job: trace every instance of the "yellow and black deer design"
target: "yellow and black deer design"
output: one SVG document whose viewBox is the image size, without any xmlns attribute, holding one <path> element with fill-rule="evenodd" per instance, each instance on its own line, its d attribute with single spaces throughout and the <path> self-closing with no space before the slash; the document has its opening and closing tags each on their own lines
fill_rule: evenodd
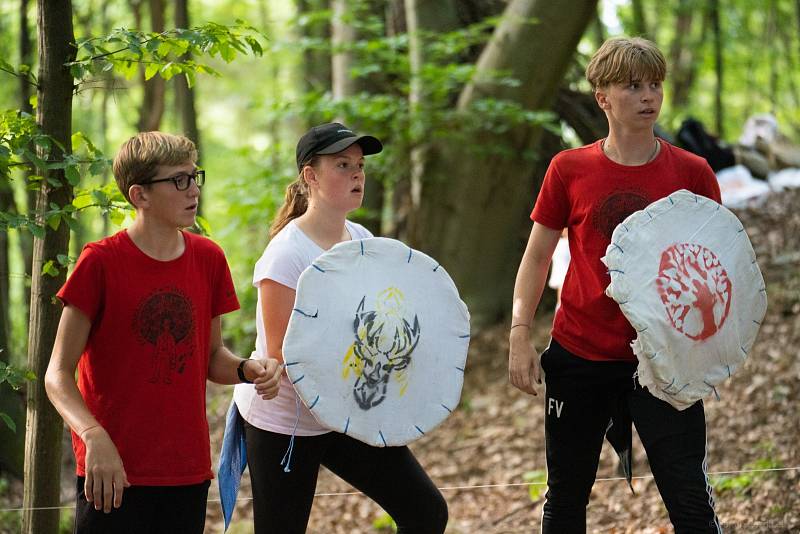
<svg viewBox="0 0 800 534">
<path fill-rule="evenodd" d="M 390 377 L 393 376 L 400 385 L 399 397 L 405 393 L 408 383 L 407 371 L 411 363 L 411 355 L 418 343 L 420 336 L 419 318 L 414 314 L 413 325 L 404 317 L 405 300 L 401 290 L 391 286 L 378 295 L 375 310 L 365 310 L 365 295 L 356 310 L 353 326 L 355 341 L 349 348 L 343 362 L 343 378 L 347 378 L 352 370 L 356 377 L 353 390 L 354 396 L 360 408 L 366 411 L 380 404 L 386 397 Z"/>
</svg>

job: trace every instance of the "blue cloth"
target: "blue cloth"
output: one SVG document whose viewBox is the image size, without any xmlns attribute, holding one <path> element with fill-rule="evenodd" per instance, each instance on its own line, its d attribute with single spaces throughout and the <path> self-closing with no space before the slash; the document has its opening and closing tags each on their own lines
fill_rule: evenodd
<svg viewBox="0 0 800 534">
<path fill-rule="evenodd" d="M 227 414 L 222 446 L 219 461 L 217 476 L 221 503 L 226 531 L 230 523 L 240 486 L 242 475 L 247 465 L 247 454 L 244 427 L 244 421 L 240 414 L 234 401 L 232 401 Z"/>
</svg>

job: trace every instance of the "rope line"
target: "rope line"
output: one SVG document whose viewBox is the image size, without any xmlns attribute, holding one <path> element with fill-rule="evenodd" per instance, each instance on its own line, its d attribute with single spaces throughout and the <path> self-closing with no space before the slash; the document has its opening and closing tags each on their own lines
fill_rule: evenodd
<svg viewBox="0 0 800 534">
<path fill-rule="evenodd" d="M 546 485 L 546 482 L 524 482 L 520 483 L 509 483 L 491 484 L 437 487 L 441 491 L 451 491 L 494 488 L 521 487 L 526 486 Z M 754 469 L 742 470 L 709 472 L 708 476 L 754 473 L 777 472 L 800 471 L 800 466 L 793 467 Z M 22 508 L 24 507 L 0 509 L 0 512 L 13 512 L 72 509 L 75 509 L 75 504 L 70 506 L 46 507 Z M 346 492 L 314 493 L 316 497 L 363 495 L 363 493 L 358 491 Z M 594 482 L 626 481 L 625 477 L 609 477 L 607 478 L 596 478 Z M 653 478 L 653 474 L 632 477 L 633 480 L 643 480 Z M 252 497 L 241 497 L 236 501 L 252 501 Z M 208 499 L 208 502 L 220 502 L 220 499 Z"/>
</svg>

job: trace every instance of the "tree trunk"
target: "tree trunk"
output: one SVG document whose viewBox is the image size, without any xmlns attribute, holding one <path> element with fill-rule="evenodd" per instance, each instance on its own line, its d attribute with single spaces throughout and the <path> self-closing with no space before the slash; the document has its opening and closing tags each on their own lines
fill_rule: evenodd
<svg viewBox="0 0 800 534">
<path fill-rule="evenodd" d="M 560 118 L 573 129 L 584 144 L 588 144 L 608 135 L 608 122 L 606 116 L 597 104 L 592 93 L 581 93 L 562 86 L 558 91 L 553 108 Z"/>
<path fill-rule="evenodd" d="M 24 300 L 24 316 L 29 316 L 30 302 L 30 282 L 32 275 L 33 241 L 30 232 L 19 232 L 19 242 L 26 276 L 22 279 Z M 20 64 L 27 65 L 32 68 L 33 64 L 33 48 L 29 28 L 28 16 L 29 4 L 28 0 L 21 0 L 20 7 L 19 45 L 20 53 Z M 20 97 L 20 110 L 29 114 L 34 113 L 30 102 L 31 86 L 27 80 L 20 79 L 19 83 Z M 31 213 L 35 210 L 36 200 L 36 191 L 26 190 L 26 213 Z M 27 184 L 27 178 L 30 173 L 26 168 L 23 183 Z"/>
<path fill-rule="evenodd" d="M 63 221 L 55 231 L 47 225 L 44 239 L 34 239 L 33 275 L 28 350 L 28 364 L 38 379 L 28 386 L 25 462 L 23 531 L 29 534 L 45 534 L 58 532 L 59 509 L 37 510 L 37 508 L 58 506 L 60 487 L 62 420 L 47 398 L 44 386 L 44 376 L 50 357 L 61 312 L 61 305 L 54 301 L 54 296 L 66 279 L 66 269 L 60 269 L 57 277 L 42 274 L 43 263 L 67 252 L 69 241 L 69 228 Z M 37 119 L 43 132 L 59 142 L 69 152 L 71 148 L 71 127 L 73 79 L 65 64 L 74 60 L 75 55 L 71 0 L 38 0 L 39 76 Z M 58 180 L 62 185 L 54 187 L 45 179 L 38 194 L 36 211 L 39 217 L 53 203 L 61 207 L 72 202 L 73 192 L 62 170 L 38 169 L 41 175 Z M 49 158 L 60 159 L 64 156 L 54 143 Z"/>
<path fill-rule="evenodd" d="M 195 95 L 194 88 L 189 87 L 187 77 L 180 75 L 175 77 L 174 87 L 175 93 L 175 102 L 180 125 L 185 136 L 194 141 L 198 154 L 198 165 L 202 166 L 202 154 L 195 102 Z M 189 16 L 188 0 L 175 0 L 175 25 L 179 28 L 190 28 Z M 203 202 L 201 197 L 198 201 L 197 215 L 203 215 Z M 189 59 L 192 55 L 186 54 L 181 59 Z"/>
<path fill-rule="evenodd" d="M 645 12 L 642 0 L 631 0 L 631 5 L 633 13 L 633 17 L 634 31 L 637 36 L 648 38 L 648 27 L 645 15 Z"/>
<path fill-rule="evenodd" d="M 592 22 L 594 42 L 595 42 L 595 49 L 599 49 L 605 41 L 607 39 L 606 34 L 606 29 L 601 16 L 601 8 L 599 4 Z"/>
<path fill-rule="evenodd" d="M 414 246 L 433 255 L 450 271 L 470 308 L 474 324 L 480 326 L 496 321 L 509 308 L 516 269 L 521 254 L 520 243 L 515 238 L 535 199 L 533 165 L 524 163 L 523 155 L 537 148 L 541 128 L 517 127 L 503 135 L 503 141 L 513 149 L 511 156 L 466 153 L 461 146 L 445 143 L 433 146 L 419 210 L 415 211 L 409 239 Z M 474 80 L 461 93 L 457 109 L 466 114 L 471 104 L 482 97 L 510 99 L 531 110 L 548 110 L 579 41 L 596 10 L 596 0 L 575 0 L 556 2 L 545 0 L 513 0 L 508 6 L 497 29 L 479 59 Z M 518 87 L 507 87 L 484 81 L 486 72 L 508 71 L 521 82 Z M 498 143 L 498 134 L 490 132 L 475 133 L 477 146 L 492 146 Z"/>
<path fill-rule="evenodd" d="M 187 80 L 185 76 L 177 76 L 175 79 L 175 91 L 176 103 L 181 126 L 185 136 L 194 142 L 197 147 L 200 154 L 200 136 L 197 123 L 197 115 L 195 106 L 194 89 L 189 87 Z M 176 0 L 175 5 L 175 23 L 178 28 L 189 28 L 189 19 L 188 0 Z"/>
<path fill-rule="evenodd" d="M 153 131 L 159 129 L 162 117 L 164 112 L 165 102 L 166 84 L 164 79 L 158 75 L 154 76 L 148 80 L 144 80 L 144 69 L 142 69 L 141 77 L 144 87 L 144 93 L 142 105 L 140 111 L 140 117 L 137 125 L 138 131 Z M 149 0 L 151 23 L 151 30 L 154 32 L 163 32 L 165 27 L 164 12 L 164 4 L 163 0 Z"/>
<path fill-rule="evenodd" d="M 101 147 L 108 147 L 109 113 L 109 101 L 111 93 L 114 87 L 114 77 L 113 72 L 106 72 L 103 76 L 103 87 L 101 99 L 101 105 L 99 123 Z M 111 28 L 108 16 L 108 3 L 103 1 L 100 8 L 101 18 L 100 24 L 102 29 L 103 35 L 109 35 Z M 106 236 L 110 235 L 111 229 L 111 222 L 109 213 L 104 213 L 102 224 L 102 235 Z M 111 178 L 111 172 L 107 165 L 103 170 L 102 179 L 102 185 L 108 184 Z"/>
<path fill-rule="evenodd" d="M 7 414 L 13 420 L 17 431 L 13 431 L 4 424 L 0 424 L 0 466 L 21 479 L 24 473 L 25 427 L 25 408 L 23 395 L 7 387 L 0 387 L 0 412 Z M 11 287 L 8 234 L 0 231 L 0 270 L 2 274 L 0 281 L 0 338 L 0 360 L 12 364 L 15 360 L 12 350 L 19 350 L 25 347 L 11 347 L 11 321 L 9 293 Z M 21 0 L 19 12 L 19 37 L 20 65 L 32 65 L 32 49 L 28 24 L 28 0 Z M 19 232 L 19 244 L 25 272 L 30 275 L 33 242 L 29 232 Z M 8 212 L 18 212 L 11 183 L 3 182 L 0 186 L 0 210 Z M 19 110 L 31 114 L 30 93 L 31 85 L 29 79 L 19 77 Z M 22 286 L 23 302 L 22 315 L 27 318 L 30 300 L 29 277 L 21 277 L 18 282 Z M 26 191 L 26 198 L 30 199 L 26 213 L 31 213 L 35 204 L 35 197 L 32 192 Z M 22 183 L 27 183 L 28 170 L 24 170 Z"/>
<path fill-rule="evenodd" d="M 356 81 L 350 74 L 353 63 L 352 47 L 356 40 L 356 32 L 352 22 L 356 15 L 352 6 L 348 7 L 348 0 L 331 0 L 332 13 L 331 28 L 331 40 L 333 52 L 331 60 L 332 64 L 331 72 L 333 96 L 334 100 L 344 100 L 354 95 L 358 89 Z"/>
<path fill-rule="evenodd" d="M 0 420 L 0 470 L 8 470 L 16 476 L 21 478 L 23 474 L 24 458 L 24 428 L 25 418 L 24 405 L 18 393 L 8 386 L 0 385 L 0 412 L 10 416 L 16 427 L 16 431 L 12 431 Z M 0 231 L 0 361 L 7 363 L 13 363 L 12 350 L 19 347 L 11 347 L 10 302 L 9 294 L 10 284 L 10 272 L 8 231 Z M 7 179 L 0 179 L 0 211 L 14 214 L 17 210 L 11 183 Z"/>
<path fill-rule="evenodd" d="M 692 45 L 692 26 L 694 18 L 694 11 L 688 0 L 679 0 L 676 16 L 675 35 L 670 48 L 670 76 L 672 83 L 671 104 L 674 109 L 680 109 L 688 103 L 689 92 L 693 83 L 696 70 L 693 53 L 696 47 Z"/>
<path fill-rule="evenodd" d="M 303 75 L 303 91 L 325 92 L 331 88 L 331 70 L 332 64 L 330 54 L 322 50 L 311 50 L 305 49 L 302 67 Z M 329 25 L 316 21 L 300 29 L 302 33 L 301 37 L 306 37 L 314 40 L 327 41 L 330 37 Z M 298 16 L 304 14 L 328 8 L 328 2 L 324 0 L 297 0 L 297 8 Z"/>
<path fill-rule="evenodd" d="M 394 195 L 394 227 L 386 229 L 393 235 L 405 231 L 410 213 L 420 209 L 423 176 L 426 176 L 427 161 L 430 147 L 425 141 L 427 132 L 423 121 L 426 114 L 424 107 L 427 100 L 428 89 L 424 86 L 420 74 L 426 61 L 425 52 L 427 48 L 428 35 L 456 30 L 460 25 L 456 4 L 452 1 L 422 0 L 405 0 L 405 18 L 409 41 L 410 86 L 409 91 L 410 125 L 410 175 L 408 181 L 398 181 Z"/>
<path fill-rule="evenodd" d="M 715 116 L 716 134 L 718 138 L 724 139 L 724 133 L 723 106 L 722 99 L 724 88 L 724 80 L 721 27 L 720 24 L 719 0 L 709 0 L 709 13 L 712 27 L 714 50 L 714 60 L 716 77 L 715 100 Z"/>
<path fill-rule="evenodd" d="M 331 0 L 332 15 L 331 26 L 331 39 L 333 52 L 331 59 L 331 75 L 332 93 L 334 101 L 344 101 L 353 97 L 360 92 L 366 89 L 363 79 L 356 79 L 351 74 L 351 70 L 354 65 L 353 49 L 358 37 L 353 21 L 359 14 L 354 7 L 353 2 L 346 0 Z M 355 219 L 375 234 L 381 234 L 380 226 L 384 192 L 382 183 L 367 173 L 365 184 L 365 193 L 361 207 L 366 210 L 366 215 Z"/>
</svg>

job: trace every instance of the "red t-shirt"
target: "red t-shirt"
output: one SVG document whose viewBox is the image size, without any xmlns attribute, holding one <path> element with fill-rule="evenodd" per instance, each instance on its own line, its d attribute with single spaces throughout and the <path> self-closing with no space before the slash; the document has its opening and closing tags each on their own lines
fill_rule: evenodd
<svg viewBox="0 0 800 534">
<path fill-rule="evenodd" d="M 120 454 L 129 482 L 134 485 L 191 485 L 212 478 L 209 436 L 205 402 L 209 358 L 210 322 L 214 317 L 240 308 L 223 250 L 209 239 L 184 231 L 185 252 L 173 261 L 158 261 L 144 254 L 133 242 L 124 230 L 112 236 L 85 246 L 72 274 L 57 295 L 61 300 L 85 313 L 93 325 L 78 365 L 78 386 L 89 409 L 110 435 Z M 85 443 L 73 432 L 72 438 L 79 476 L 85 476 Z"/>
<path fill-rule="evenodd" d="M 641 166 L 624 166 L 611 161 L 602 151 L 601 140 L 583 147 L 561 152 L 551 161 L 531 216 L 532 220 L 557 231 L 567 226 L 571 259 L 562 290 L 561 304 L 555 318 L 551 336 L 560 344 L 575 355 L 591 360 L 635 360 L 630 344 L 636 335 L 616 303 L 604 294 L 610 280 L 606 267 L 601 261 L 616 226 L 632 213 L 680 189 L 686 189 L 720 202 L 720 192 L 715 175 L 705 160 L 660 140 L 662 150 L 653 161 Z"/>
</svg>

